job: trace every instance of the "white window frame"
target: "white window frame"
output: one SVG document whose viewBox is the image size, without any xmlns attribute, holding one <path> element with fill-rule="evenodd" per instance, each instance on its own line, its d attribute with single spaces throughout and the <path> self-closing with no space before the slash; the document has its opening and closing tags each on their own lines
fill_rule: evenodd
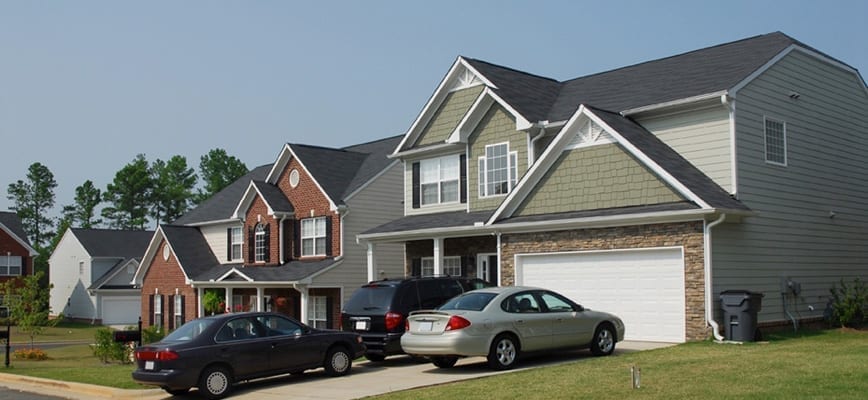
<svg viewBox="0 0 868 400">
<path fill-rule="evenodd" d="M 302 257 L 318 256 L 322 256 L 326 255 L 326 246 L 330 245 L 326 241 L 327 234 L 326 229 L 326 217 L 318 217 L 303 219 L 301 221 L 301 247 Z"/>
<path fill-rule="evenodd" d="M 174 326 L 176 329 L 183 324 L 183 316 L 182 312 L 183 306 L 183 295 L 174 295 L 173 315 L 174 321 Z"/>
<path fill-rule="evenodd" d="M 457 276 L 461 276 L 462 271 L 461 258 L 460 256 L 448 256 L 442 258 L 441 271 L 441 275 Z M 420 274 L 423 277 L 427 277 L 434 276 L 434 257 L 424 257 L 421 259 Z M 458 273 L 454 273 L 456 268 Z"/>
<path fill-rule="evenodd" d="M 787 166 L 787 125 L 785 121 L 778 119 L 764 116 L 764 123 L 763 127 L 764 137 L 764 151 L 766 163 L 783 166 Z M 777 141 L 779 138 L 770 136 L 770 124 L 779 124 L 780 128 L 780 144 L 771 143 L 770 139 Z M 782 159 L 780 161 L 774 151 L 780 151 Z M 779 132 L 771 132 L 776 134 Z"/>
<path fill-rule="evenodd" d="M 265 262 L 265 225 L 260 223 L 255 226 L 254 231 L 254 261 L 258 263 L 261 262 Z"/>
<path fill-rule="evenodd" d="M 241 227 L 232 227 L 230 231 L 230 254 L 232 260 L 239 260 L 243 259 L 243 236 Z"/>
<path fill-rule="evenodd" d="M 510 151 L 509 142 L 505 142 L 485 146 L 485 155 L 478 158 L 478 194 L 480 198 L 505 196 L 510 193 L 515 186 L 517 181 L 518 155 L 517 151 Z M 497 158 L 506 157 L 506 176 L 505 180 L 491 181 L 491 176 L 495 171 L 490 169 L 494 157 L 490 156 L 490 152 L 500 147 L 505 147 L 504 155 L 498 155 Z M 507 184 L 505 191 L 499 192 L 495 189 L 503 184 Z"/>
<path fill-rule="evenodd" d="M 163 325 L 162 316 L 163 316 L 162 309 L 162 294 L 155 294 L 153 303 L 154 307 L 153 312 L 154 326 L 156 326 L 159 332 Z"/>
<path fill-rule="evenodd" d="M 420 206 L 429 206 L 441 204 L 451 204 L 460 202 L 461 194 L 460 182 L 461 174 L 460 168 L 461 164 L 460 159 L 460 155 L 454 154 L 420 161 L 419 166 L 420 170 L 419 177 L 419 194 Z M 436 199 L 426 199 L 426 188 L 430 188 L 436 193 Z M 446 190 L 454 187 L 454 192 L 451 190 L 447 193 L 454 194 L 454 199 L 445 199 Z"/>
<path fill-rule="evenodd" d="M 22 273 L 24 261 L 22 256 L 4 255 L 6 256 L 0 256 L 0 276 L 20 276 Z M 17 273 L 13 272 L 13 268 L 17 268 Z M 17 262 L 13 264 L 13 260 L 17 260 Z"/>
<path fill-rule="evenodd" d="M 327 296 L 309 296 L 308 301 L 308 325 L 318 329 L 324 329 L 327 327 L 329 310 L 328 309 L 328 300 Z"/>
</svg>

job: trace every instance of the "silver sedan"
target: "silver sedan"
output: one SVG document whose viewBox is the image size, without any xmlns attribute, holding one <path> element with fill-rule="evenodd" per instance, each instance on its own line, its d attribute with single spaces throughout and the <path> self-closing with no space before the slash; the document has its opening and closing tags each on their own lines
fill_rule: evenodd
<svg viewBox="0 0 868 400">
<path fill-rule="evenodd" d="M 434 310 L 422 310 L 411 313 L 406 322 L 407 328 L 401 339 L 401 346 L 406 354 L 429 357 L 437 367 L 446 368 L 454 366 L 459 357 L 474 356 L 486 356 L 490 367 L 500 370 L 512 368 L 516 363 L 521 353 L 568 348 L 589 348 L 593 354 L 599 356 L 613 354 L 616 342 L 623 340 L 625 329 L 621 319 L 612 314 L 588 309 L 555 292 L 539 288 L 514 286 L 486 288 L 467 292 L 456 297 Z"/>
</svg>

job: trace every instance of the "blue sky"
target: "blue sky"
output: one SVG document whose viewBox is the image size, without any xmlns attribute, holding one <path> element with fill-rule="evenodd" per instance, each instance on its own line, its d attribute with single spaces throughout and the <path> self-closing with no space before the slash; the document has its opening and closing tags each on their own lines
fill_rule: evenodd
<svg viewBox="0 0 868 400">
<path fill-rule="evenodd" d="M 223 148 L 252 167 L 273 162 L 285 142 L 340 147 L 405 133 L 458 54 L 557 79 L 564 80 L 779 30 L 860 70 L 864 77 L 868 68 L 868 2 L 864 1 L 524 1 L 225 1 L 55 1 L 3 0 L 0 4 L 0 190 L 0 211 L 12 205 L 6 198 L 8 184 L 25 178 L 28 166 L 37 161 L 49 167 L 58 183 L 56 211 L 73 202 L 74 188 L 90 178 L 102 190 L 118 170 L 142 152 L 150 162 L 182 154 L 198 170 L 199 158 L 213 148 Z"/>
</svg>

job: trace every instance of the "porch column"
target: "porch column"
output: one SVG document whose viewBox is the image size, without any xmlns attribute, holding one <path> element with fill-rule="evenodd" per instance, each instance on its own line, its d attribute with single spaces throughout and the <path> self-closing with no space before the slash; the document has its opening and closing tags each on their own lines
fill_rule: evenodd
<svg viewBox="0 0 868 400">
<path fill-rule="evenodd" d="M 254 311 L 263 311 L 264 287 L 257 287 L 256 302 L 256 306 Z"/>
<path fill-rule="evenodd" d="M 367 281 L 370 282 L 376 280 L 377 275 L 376 273 L 377 267 L 374 252 L 376 248 L 376 245 L 368 241 L 367 246 Z"/>
<path fill-rule="evenodd" d="M 305 285 L 301 285 L 295 288 L 300 294 L 300 313 L 299 320 L 303 323 L 307 324 L 308 318 L 309 288 Z"/>
<path fill-rule="evenodd" d="M 231 313 L 234 309 L 234 307 L 232 295 L 232 288 L 230 287 L 226 287 L 225 290 L 225 303 L 227 308 Z"/>
<path fill-rule="evenodd" d="M 442 238 L 433 238 L 433 276 L 440 276 L 442 269 L 442 263 L 444 239 Z"/>
<path fill-rule="evenodd" d="M 197 318 L 200 318 L 204 316 L 204 306 L 202 301 L 204 293 L 204 288 L 198 286 L 197 291 Z"/>
</svg>

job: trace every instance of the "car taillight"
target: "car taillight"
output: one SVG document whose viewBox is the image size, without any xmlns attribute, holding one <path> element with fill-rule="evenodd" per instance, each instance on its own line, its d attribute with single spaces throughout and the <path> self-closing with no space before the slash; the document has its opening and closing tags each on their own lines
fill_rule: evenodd
<svg viewBox="0 0 868 400">
<path fill-rule="evenodd" d="M 403 321 L 403 317 L 400 313 L 388 312 L 385 316 L 385 326 L 387 331 L 390 331 L 398 327 Z"/>
<path fill-rule="evenodd" d="M 445 330 L 447 331 L 463 329 L 471 325 L 470 321 L 462 317 L 458 316 L 451 316 L 447 323 Z"/>
<path fill-rule="evenodd" d="M 161 350 L 157 351 L 145 350 L 135 351 L 135 359 L 143 361 L 169 361 L 178 359 L 179 355 L 175 352 L 171 350 Z"/>
</svg>

